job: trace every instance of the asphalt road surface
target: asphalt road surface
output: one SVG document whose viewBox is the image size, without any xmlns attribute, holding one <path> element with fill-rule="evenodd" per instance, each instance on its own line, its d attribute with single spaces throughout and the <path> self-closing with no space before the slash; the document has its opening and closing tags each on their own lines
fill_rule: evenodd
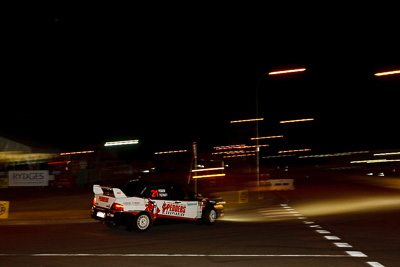
<svg viewBox="0 0 400 267">
<path fill-rule="evenodd" d="M 245 210 L 232 211 L 213 226 L 200 225 L 190 222 L 180 222 L 162 221 L 157 223 L 146 233 L 127 232 L 123 229 L 110 229 L 99 223 L 29 226 L 1 226 L 0 265 L 5 266 L 99 266 L 240 266 L 350 266 L 398 266 L 400 262 L 400 229 L 400 198 L 399 191 L 366 186 L 326 184 L 301 186 L 292 191 L 269 193 L 275 196 L 274 204 L 266 206 L 256 205 Z"/>
</svg>

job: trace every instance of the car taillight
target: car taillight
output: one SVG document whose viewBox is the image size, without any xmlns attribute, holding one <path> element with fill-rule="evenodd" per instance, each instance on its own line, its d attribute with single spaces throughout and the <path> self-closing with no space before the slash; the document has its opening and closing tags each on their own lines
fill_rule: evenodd
<svg viewBox="0 0 400 267">
<path fill-rule="evenodd" d="M 113 204 L 111 209 L 118 210 L 122 210 L 120 211 L 124 210 L 124 205 L 117 203 L 115 203 Z"/>
<path fill-rule="evenodd" d="M 96 197 L 94 197 L 93 202 L 94 207 L 96 204 Z"/>
</svg>

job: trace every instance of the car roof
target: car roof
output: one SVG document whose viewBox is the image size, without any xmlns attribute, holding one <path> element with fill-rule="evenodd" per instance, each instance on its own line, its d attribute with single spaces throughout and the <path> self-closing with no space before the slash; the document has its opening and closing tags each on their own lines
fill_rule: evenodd
<svg viewBox="0 0 400 267">
<path fill-rule="evenodd" d="M 126 183 L 121 185 L 119 188 L 128 196 L 142 196 L 143 194 L 148 188 L 156 186 L 161 187 L 170 187 L 183 188 L 183 186 L 179 184 L 172 182 L 150 182 L 137 179 L 135 180 L 131 180 Z"/>
</svg>

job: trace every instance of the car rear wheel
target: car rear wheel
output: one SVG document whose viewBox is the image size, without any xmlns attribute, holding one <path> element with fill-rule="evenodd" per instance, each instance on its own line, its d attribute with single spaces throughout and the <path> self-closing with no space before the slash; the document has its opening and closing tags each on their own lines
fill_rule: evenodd
<svg viewBox="0 0 400 267">
<path fill-rule="evenodd" d="M 148 230 L 151 226 L 152 221 L 149 215 L 145 213 L 140 213 L 135 217 L 134 222 L 134 229 L 139 232 L 144 232 Z"/>
<path fill-rule="evenodd" d="M 203 222 L 206 224 L 210 225 L 214 224 L 217 218 L 217 213 L 215 209 L 213 208 L 208 208 L 204 211 L 203 216 Z"/>
</svg>

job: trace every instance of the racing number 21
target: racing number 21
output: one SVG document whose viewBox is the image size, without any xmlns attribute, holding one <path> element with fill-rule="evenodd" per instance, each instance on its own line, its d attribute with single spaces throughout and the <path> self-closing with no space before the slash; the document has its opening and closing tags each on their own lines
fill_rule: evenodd
<svg viewBox="0 0 400 267">
<path fill-rule="evenodd" d="M 158 197 L 159 196 L 158 191 L 159 190 L 151 190 L 151 197 Z"/>
</svg>

